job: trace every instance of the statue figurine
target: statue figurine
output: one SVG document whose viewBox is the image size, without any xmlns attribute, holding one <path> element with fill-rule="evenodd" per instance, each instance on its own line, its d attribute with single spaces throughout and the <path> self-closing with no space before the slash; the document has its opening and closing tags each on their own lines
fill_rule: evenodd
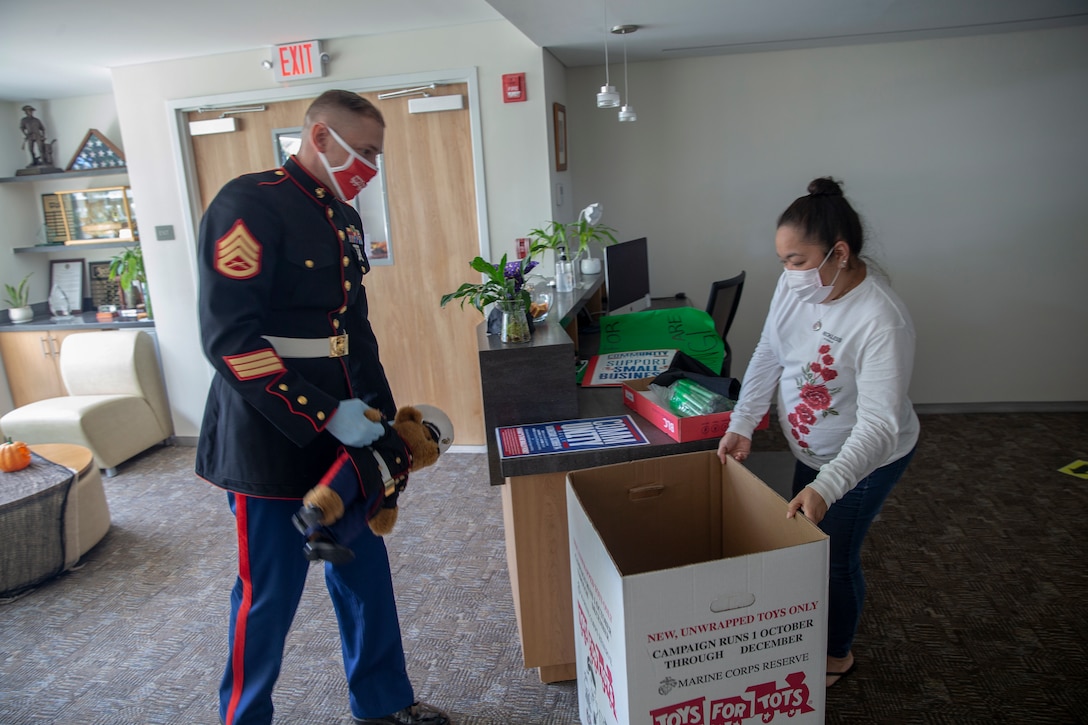
<svg viewBox="0 0 1088 725">
<path fill-rule="evenodd" d="M 53 145 L 55 141 L 47 141 L 44 123 L 33 115 L 36 110 L 33 106 L 25 105 L 22 109 L 26 115 L 20 122 L 20 129 L 24 137 L 23 148 L 29 147 L 32 162 L 23 170 L 17 171 L 17 174 L 24 173 L 44 173 L 61 171 L 53 166 Z"/>
</svg>

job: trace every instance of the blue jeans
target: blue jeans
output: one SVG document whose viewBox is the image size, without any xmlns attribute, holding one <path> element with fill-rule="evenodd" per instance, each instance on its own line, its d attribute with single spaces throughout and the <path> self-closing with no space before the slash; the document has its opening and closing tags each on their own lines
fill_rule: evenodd
<svg viewBox="0 0 1088 725">
<path fill-rule="evenodd" d="M 871 524 L 892 489 L 902 476 L 914 454 L 913 450 L 892 463 L 878 469 L 862 480 L 840 500 L 831 505 L 819 526 L 830 538 L 830 562 L 827 655 L 838 658 L 844 657 L 850 652 L 862 611 L 866 589 L 860 554 L 863 542 Z M 792 491 L 794 496 L 815 479 L 818 472 L 798 460 L 795 469 Z"/>
</svg>

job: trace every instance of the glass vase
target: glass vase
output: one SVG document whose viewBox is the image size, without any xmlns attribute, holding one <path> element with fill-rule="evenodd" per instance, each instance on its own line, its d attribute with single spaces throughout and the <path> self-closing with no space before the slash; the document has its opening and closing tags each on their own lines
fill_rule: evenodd
<svg viewBox="0 0 1088 725">
<path fill-rule="evenodd" d="M 584 251 L 579 251 L 571 256 L 571 267 L 573 282 L 572 288 L 575 290 L 580 289 L 583 285 L 583 279 L 581 271 L 581 262 L 584 257 Z"/>
<path fill-rule="evenodd" d="M 500 340 L 504 343 L 525 343 L 530 341 L 531 337 L 524 302 L 520 300 L 502 300 L 497 303 L 501 311 L 501 321 Z"/>
</svg>

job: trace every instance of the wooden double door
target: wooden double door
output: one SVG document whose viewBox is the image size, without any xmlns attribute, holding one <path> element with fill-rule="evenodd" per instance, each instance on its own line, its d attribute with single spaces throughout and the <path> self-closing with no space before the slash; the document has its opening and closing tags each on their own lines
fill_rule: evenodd
<svg viewBox="0 0 1088 725">
<path fill-rule="evenodd" d="M 386 121 L 383 162 L 393 264 L 373 267 L 365 279 L 371 320 L 380 345 L 381 358 L 398 404 L 433 404 L 448 412 L 456 428 L 456 444 L 481 446 L 485 441 L 475 328 L 483 320 L 473 308 L 439 307 L 440 296 L 479 276 L 468 265 L 480 252 L 469 110 L 409 114 L 407 97 L 379 100 L 376 93 L 359 93 L 380 108 Z M 274 130 L 301 126 L 304 113 L 312 98 L 262 104 L 266 110 L 239 115 L 240 132 L 192 137 L 196 176 L 203 210 L 226 182 L 241 174 L 280 166 L 272 141 Z M 464 83 L 436 87 L 431 95 L 468 94 Z M 217 118 L 219 111 L 193 112 L 187 120 Z"/>
</svg>

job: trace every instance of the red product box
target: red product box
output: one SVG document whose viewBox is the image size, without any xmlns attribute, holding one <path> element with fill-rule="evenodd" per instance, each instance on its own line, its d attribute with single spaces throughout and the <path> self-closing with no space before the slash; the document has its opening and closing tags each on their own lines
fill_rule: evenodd
<svg viewBox="0 0 1088 725">
<path fill-rule="evenodd" d="M 625 405 L 654 424 L 677 442 L 684 442 L 714 438 L 720 438 L 727 430 L 731 416 L 731 411 L 702 416 L 679 416 L 658 404 L 649 387 L 654 378 L 648 377 L 624 382 L 622 386 Z M 769 425 L 769 413 L 760 422 L 756 429 L 766 429 Z"/>
</svg>

